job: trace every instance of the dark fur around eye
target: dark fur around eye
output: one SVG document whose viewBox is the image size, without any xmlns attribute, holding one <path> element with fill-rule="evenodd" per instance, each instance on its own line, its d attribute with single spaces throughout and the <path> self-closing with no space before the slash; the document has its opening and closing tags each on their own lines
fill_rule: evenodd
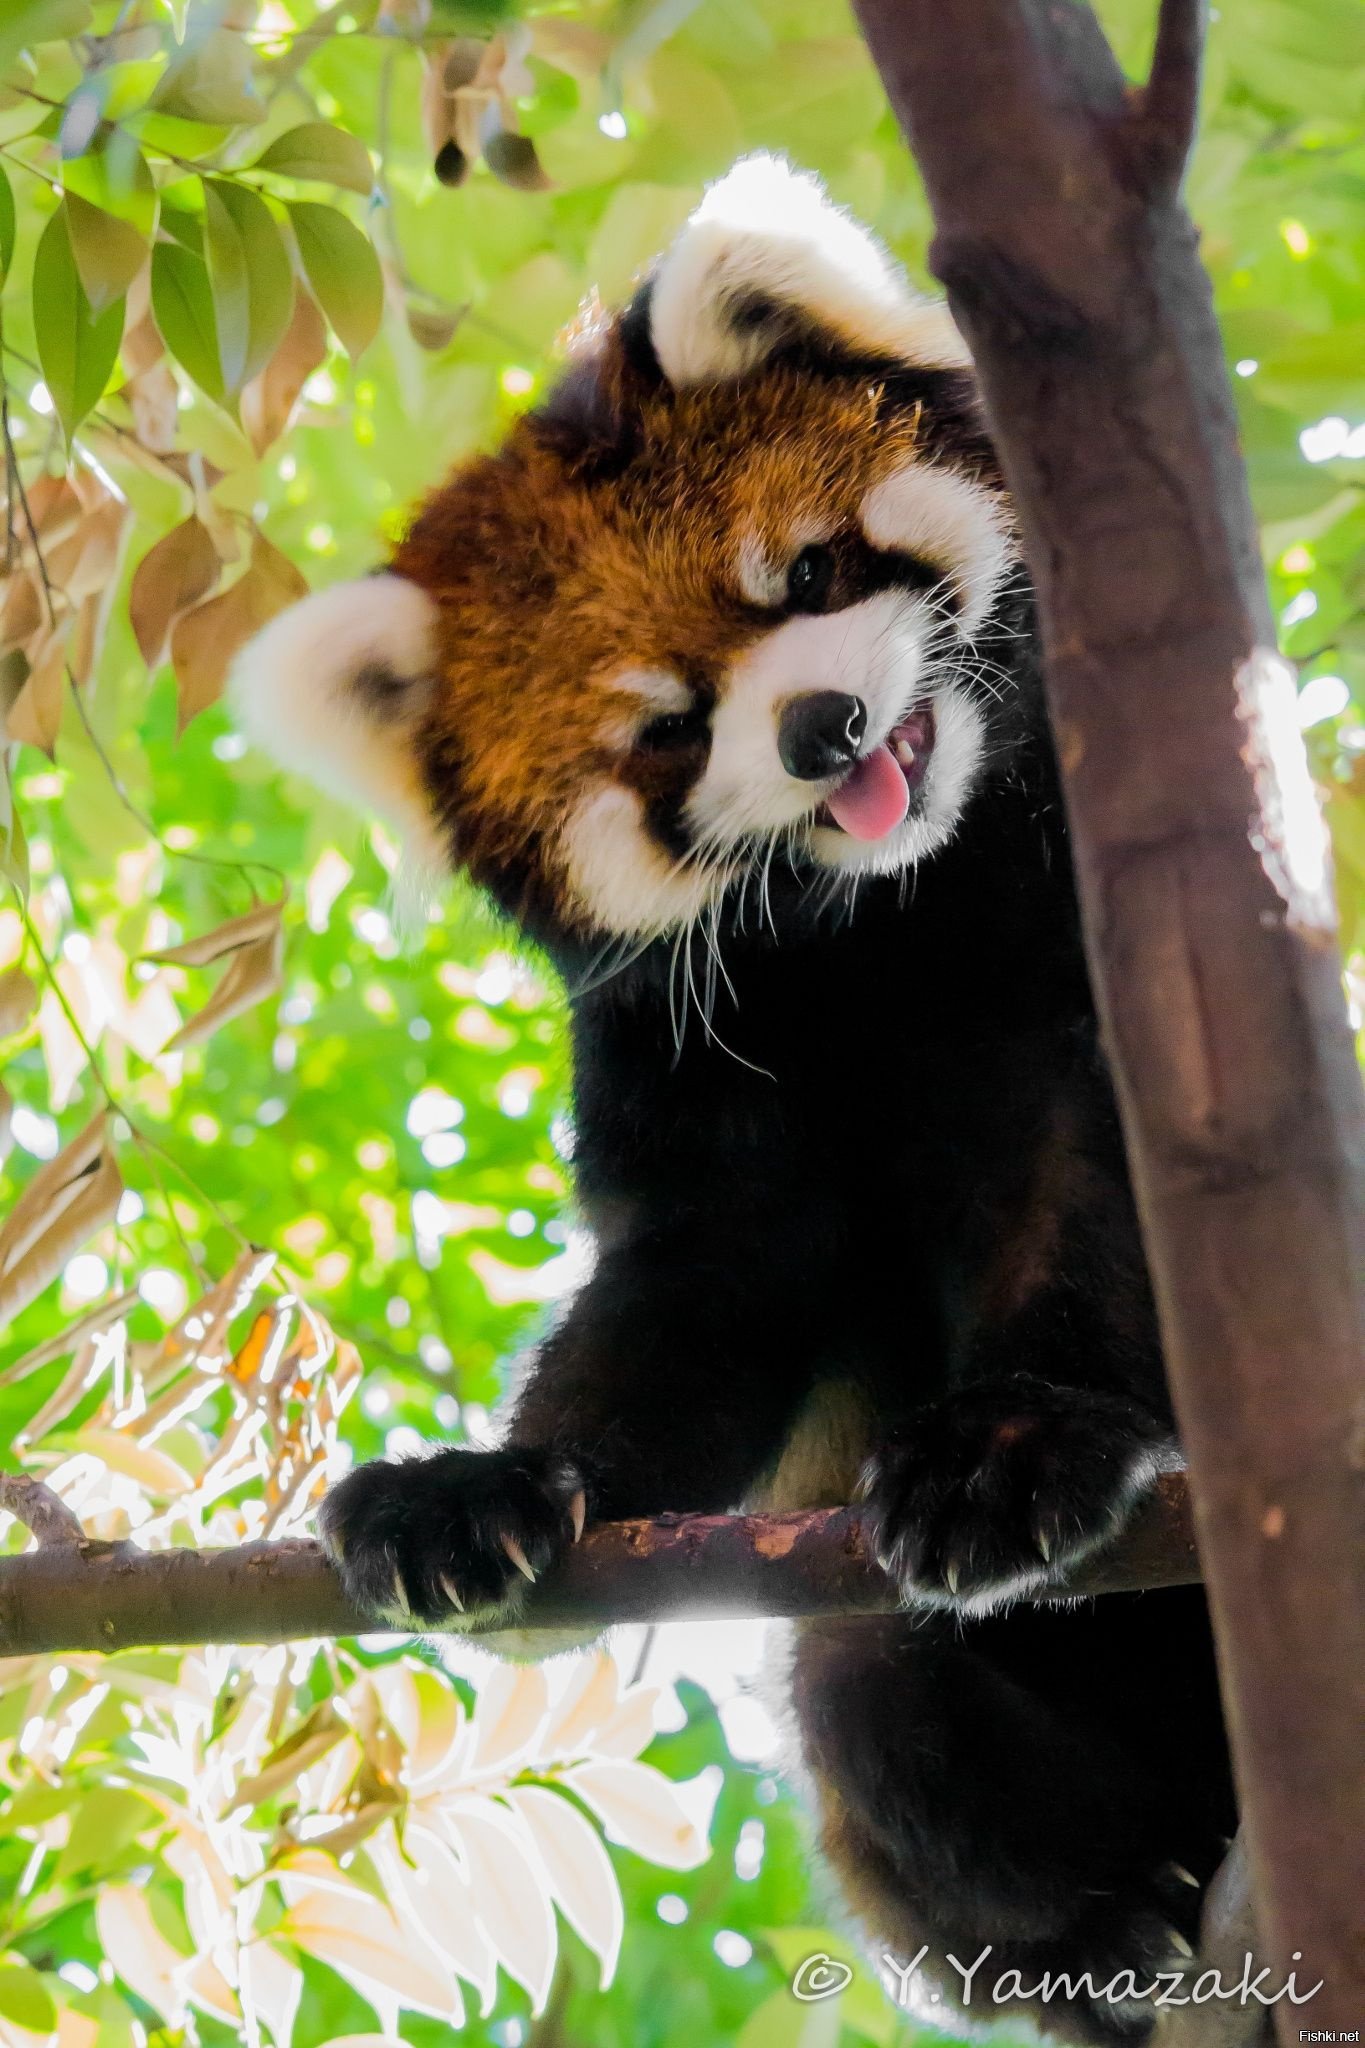
<svg viewBox="0 0 1365 2048">
<path fill-rule="evenodd" d="M 643 752 L 657 754 L 676 752 L 689 747 L 704 744 L 708 734 L 708 719 L 705 710 L 695 709 L 684 712 L 665 714 L 652 720 L 641 730 L 636 745 Z"/>
<path fill-rule="evenodd" d="M 787 592 L 788 603 L 793 610 L 806 613 L 818 613 L 826 609 L 834 582 L 836 563 L 833 551 L 826 545 L 813 544 L 803 549 L 794 560 L 788 573 Z"/>
</svg>

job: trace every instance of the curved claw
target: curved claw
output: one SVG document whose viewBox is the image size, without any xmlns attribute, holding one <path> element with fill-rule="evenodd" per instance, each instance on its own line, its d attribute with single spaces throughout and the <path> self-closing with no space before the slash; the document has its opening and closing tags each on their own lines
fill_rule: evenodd
<svg viewBox="0 0 1365 2048">
<path fill-rule="evenodd" d="M 586 1519 L 586 1491 L 580 1487 L 571 1498 L 569 1505 L 569 1512 L 572 1528 L 573 1540 L 576 1544 L 582 1537 Z"/>
<path fill-rule="evenodd" d="M 500 1539 L 502 1547 L 510 1560 L 519 1572 L 533 1585 L 536 1581 L 536 1574 L 527 1557 L 523 1548 L 516 1538 L 504 1533 Z"/>
<path fill-rule="evenodd" d="M 459 1612 L 464 1612 L 464 1604 L 455 1586 L 449 1576 L 445 1574 L 438 1574 L 438 1582 L 449 1603 Z"/>
</svg>

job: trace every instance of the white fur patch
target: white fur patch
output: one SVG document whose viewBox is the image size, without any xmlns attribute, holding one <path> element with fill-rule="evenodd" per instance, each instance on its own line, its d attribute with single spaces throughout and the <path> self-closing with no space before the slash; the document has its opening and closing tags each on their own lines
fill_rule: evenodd
<svg viewBox="0 0 1365 2048">
<path fill-rule="evenodd" d="M 917 695 L 932 618 L 924 602 L 903 592 L 887 591 L 835 613 L 791 618 L 773 629 L 734 665 L 715 710 L 710 758 L 688 806 L 692 827 L 706 845 L 724 849 L 752 834 L 766 835 L 805 824 L 827 792 L 823 787 L 791 777 L 782 766 L 778 751 L 778 723 L 782 706 L 792 697 L 812 690 L 842 690 L 862 698 L 867 707 L 869 742 L 878 743 Z"/>
<path fill-rule="evenodd" d="M 341 584 L 313 595 L 275 618 L 235 659 L 229 682 L 230 699 L 247 736 L 286 767 L 354 805 L 373 811 L 403 836 L 406 854 L 421 867 L 444 868 L 448 864 L 422 783 L 413 742 L 413 728 L 425 707 L 434 662 L 436 605 L 417 585 L 390 572 Z M 383 689 L 365 687 L 367 669 L 387 679 Z"/>
<path fill-rule="evenodd" d="M 960 630 L 968 637 L 980 627 L 1016 557 L 1009 513 L 1000 496 L 956 473 L 925 462 L 911 461 L 871 489 L 859 512 L 866 539 L 877 548 L 905 551 L 946 569 L 961 605 Z"/>
<path fill-rule="evenodd" d="M 916 296 L 897 266 L 863 226 L 830 202 L 816 179 L 769 155 L 756 155 L 741 161 L 708 191 L 659 266 L 651 300 L 651 335 L 662 367 L 674 387 L 738 377 L 753 369 L 773 347 L 773 335 L 762 327 L 736 330 L 733 308 L 759 297 L 793 308 L 859 352 L 873 352 L 924 367 L 962 367 L 971 360 L 945 306 Z"/>
<path fill-rule="evenodd" d="M 879 841 L 859 841 L 833 827 L 815 827 L 810 834 L 811 851 L 821 864 L 848 873 L 897 874 L 940 850 L 950 840 L 977 779 L 984 757 L 985 713 L 975 698 L 954 682 L 935 686 L 930 682 L 922 694 L 933 704 L 936 730 L 935 745 L 921 790 L 919 805 L 898 828 Z"/>
<path fill-rule="evenodd" d="M 709 763 L 689 802 L 689 820 L 703 848 L 724 853 L 752 835 L 763 839 L 790 830 L 821 865 L 848 873 L 898 873 L 940 849 L 951 838 L 983 764 L 985 712 L 968 689 L 937 677 L 925 653 L 937 622 L 931 603 L 917 595 L 889 590 L 835 613 L 792 618 L 771 632 L 735 664 L 716 709 Z M 916 804 L 904 823 L 879 841 L 858 841 L 834 827 L 809 824 L 830 788 L 790 777 L 778 753 L 778 719 L 783 705 L 796 694 L 817 689 L 841 690 L 860 697 L 868 709 L 864 754 L 882 742 L 913 703 L 929 700 L 935 709 L 935 744 Z"/>
<path fill-rule="evenodd" d="M 784 600 L 787 582 L 787 569 L 775 561 L 759 539 L 751 534 L 741 542 L 737 557 L 736 580 L 740 592 L 749 602 L 766 607 L 775 607 Z"/>
<path fill-rule="evenodd" d="M 722 870 L 672 863 L 645 826 L 639 794 L 619 784 L 605 781 L 584 797 L 566 825 L 561 844 L 572 892 L 597 925 L 615 935 L 645 937 L 677 929 L 698 915 L 727 878 Z"/>
</svg>

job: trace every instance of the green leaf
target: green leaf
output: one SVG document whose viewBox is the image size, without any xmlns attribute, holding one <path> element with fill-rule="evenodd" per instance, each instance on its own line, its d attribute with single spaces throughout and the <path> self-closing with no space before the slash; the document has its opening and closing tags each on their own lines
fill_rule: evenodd
<svg viewBox="0 0 1365 2048">
<path fill-rule="evenodd" d="M 252 73 L 253 52 L 249 43 L 239 34 L 220 28 L 200 41 L 164 76 L 150 104 L 157 112 L 190 122 L 229 127 L 252 124 L 261 119 L 265 108 L 256 93 Z"/>
<path fill-rule="evenodd" d="M 356 135 L 327 122 L 307 122 L 288 131 L 271 142 L 252 167 L 301 180 L 324 183 L 368 195 L 374 186 L 374 174 L 368 149 Z"/>
<path fill-rule="evenodd" d="M 139 1793 L 114 1786 L 97 1785 L 84 1791 L 74 1809 L 69 1837 L 58 1857 L 54 1875 L 58 1882 L 86 1870 L 102 1871 L 114 1867 L 125 1848 L 141 1833 L 161 1821 L 157 1811 Z"/>
<path fill-rule="evenodd" d="M 144 264 L 157 219 L 157 190 L 142 152 L 125 132 L 114 130 L 101 145 L 63 163 L 62 180 L 67 197 L 72 250 L 83 286 L 97 311 L 125 291 Z"/>
<path fill-rule="evenodd" d="M 90 0 L 16 0 L 8 0 L 0 14 L 0 70 L 6 70 L 19 51 L 49 40 L 68 39 L 89 27 L 91 13 Z"/>
<path fill-rule="evenodd" d="M 218 353 L 226 389 L 233 394 L 267 361 L 288 327 L 293 305 L 293 275 L 281 233 L 268 206 L 254 191 L 226 180 L 204 178 L 205 240 L 218 341 Z"/>
<path fill-rule="evenodd" d="M 98 313 L 93 311 L 73 258 L 65 201 L 47 223 L 35 253 L 33 273 L 33 320 L 41 368 L 68 443 L 103 391 L 116 360 L 123 329 L 124 305 L 121 296 Z"/>
<path fill-rule="evenodd" d="M 68 190 L 65 202 L 71 247 L 79 278 L 93 311 L 97 314 L 125 293 L 147 257 L 147 240 L 135 227 Z"/>
<path fill-rule="evenodd" d="M 384 288 L 378 259 L 368 238 L 337 209 L 311 202 L 291 202 L 288 209 L 308 282 L 333 329 L 352 358 L 358 357 L 378 332 L 383 310 Z"/>
<path fill-rule="evenodd" d="M 162 230 L 182 246 L 201 258 L 204 252 L 203 222 L 199 214 L 172 201 L 163 190 L 160 203 L 159 222 Z"/>
<path fill-rule="evenodd" d="M 207 267 L 203 259 L 177 242 L 159 241 L 153 250 L 151 298 L 155 321 L 166 347 L 204 392 L 217 403 L 223 403 L 225 392 L 214 314 L 214 301 Z"/>
<path fill-rule="evenodd" d="M 12 189 L 4 169 L 0 165 L 0 285 L 5 281 L 13 258 L 16 230 L 16 211 Z"/>
<path fill-rule="evenodd" d="M 143 154 L 124 131 L 112 133 L 104 143 L 62 163 L 62 183 L 67 194 L 78 194 L 83 200 L 135 228 L 145 241 L 151 237 L 157 221 L 157 190 Z"/>
<path fill-rule="evenodd" d="M 17 2026 L 38 2034 L 50 2033 L 56 2026 L 56 2009 L 46 1985 L 36 1969 L 17 1955 L 0 1956 L 0 2016 Z"/>
</svg>

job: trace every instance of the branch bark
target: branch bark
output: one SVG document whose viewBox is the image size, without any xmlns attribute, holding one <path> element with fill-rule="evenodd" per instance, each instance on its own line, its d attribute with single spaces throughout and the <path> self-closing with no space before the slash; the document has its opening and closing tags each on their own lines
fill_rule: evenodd
<svg viewBox="0 0 1365 2048">
<path fill-rule="evenodd" d="M 254 1643 L 394 1630 L 351 1607 L 318 1544 L 304 1541 L 247 1544 L 236 1549 L 143 1552 L 134 1545 L 80 1541 L 0 1559 L 0 1656 L 224 1643 Z M 864 1550 L 857 1511 L 844 1508 L 774 1516 L 675 1517 L 597 1525 L 527 1596 L 518 1628 L 598 1631 L 612 1624 L 702 1616 L 755 1617 L 891 1611 L 898 1605 L 892 1584 Z M 1154 1493 L 1114 1547 L 1091 1557 L 1056 1598 L 1192 1583 L 1199 1571 L 1183 1475 L 1162 1477 Z"/>
<path fill-rule="evenodd" d="M 1210 293 L 1176 188 L 1194 120 L 1200 35 L 1196 0 L 1164 0 L 1152 77 L 1144 91 L 1126 84 L 1089 9 L 1070 0 L 855 0 L 863 29 L 924 176 L 938 228 L 931 259 L 976 358 L 1043 609 L 1050 710 L 1064 772 L 1092 976 L 1105 1023 L 1187 1454 L 1267 1959 L 1327 1980 L 1310 2011 L 1314 2028 L 1354 2029 L 1365 2006 L 1365 1715 L 1365 1431 L 1361 1401 L 1365 1326 L 1365 1111 L 1341 994 L 1325 847 L 1293 721 L 1293 681 L 1278 660 Z M 1302 2013 L 1276 2009 L 1282 2040 L 1295 2044 Z"/>
<path fill-rule="evenodd" d="M 11 1515 L 31 1532 L 40 1548 L 68 1549 L 84 1540 L 84 1531 L 78 1516 L 53 1490 L 31 1475 L 0 1472 L 0 1508 Z"/>
</svg>

